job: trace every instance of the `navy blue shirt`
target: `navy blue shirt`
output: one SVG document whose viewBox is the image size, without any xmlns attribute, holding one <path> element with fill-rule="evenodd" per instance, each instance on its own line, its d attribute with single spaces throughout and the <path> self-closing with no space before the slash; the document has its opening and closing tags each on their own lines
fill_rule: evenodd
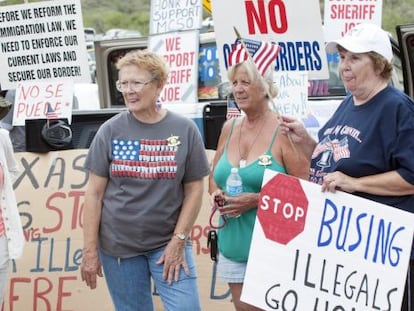
<svg viewBox="0 0 414 311">
<path fill-rule="evenodd" d="M 346 97 L 332 117 L 318 132 L 319 142 L 312 156 L 310 180 L 317 183 L 321 184 L 326 173 L 338 171 L 353 177 L 359 177 L 378 174 L 395 170 L 409 183 L 414 184 L 414 102 L 402 92 L 392 86 L 388 86 L 363 105 L 355 106 L 351 95 Z M 374 201 L 396 207 L 414 213 L 414 196 L 382 196 L 363 193 L 352 193 Z"/>
</svg>

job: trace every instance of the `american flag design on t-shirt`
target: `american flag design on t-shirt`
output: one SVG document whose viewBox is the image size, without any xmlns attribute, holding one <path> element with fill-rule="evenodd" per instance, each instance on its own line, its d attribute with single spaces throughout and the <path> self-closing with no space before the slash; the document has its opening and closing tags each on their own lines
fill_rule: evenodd
<svg viewBox="0 0 414 311">
<path fill-rule="evenodd" d="M 153 140 L 148 139 L 134 140 L 130 140 L 116 139 L 112 141 L 112 156 L 113 158 L 110 169 L 112 176 L 137 178 L 144 179 L 168 179 L 176 177 L 177 167 L 177 163 L 175 158 L 180 142 L 178 136 L 172 136 L 167 139 Z"/>
</svg>

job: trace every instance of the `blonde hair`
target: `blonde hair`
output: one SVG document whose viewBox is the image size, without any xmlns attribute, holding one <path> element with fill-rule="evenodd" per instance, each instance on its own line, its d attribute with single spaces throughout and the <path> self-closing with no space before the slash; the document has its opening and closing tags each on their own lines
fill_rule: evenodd
<svg viewBox="0 0 414 311">
<path fill-rule="evenodd" d="M 274 69 L 271 65 L 265 73 L 263 78 L 257 69 L 256 64 L 250 59 L 229 68 L 227 74 L 229 81 L 233 81 L 237 68 L 244 68 L 246 71 L 248 76 L 251 81 L 259 81 L 267 97 L 273 98 L 277 96 L 278 90 L 276 83 L 274 83 L 273 78 Z"/>
<path fill-rule="evenodd" d="M 160 56 L 155 53 L 150 51 L 146 49 L 139 49 L 130 51 L 120 58 L 116 64 L 116 68 L 119 70 L 126 66 L 131 65 L 137 66 L 140 69 L 148 71 L 151 75 L 153 80 L 156 81 L 159 87 L 163 86 L 167 81 L 169 69 L 164 59 Z"/>
</svg>

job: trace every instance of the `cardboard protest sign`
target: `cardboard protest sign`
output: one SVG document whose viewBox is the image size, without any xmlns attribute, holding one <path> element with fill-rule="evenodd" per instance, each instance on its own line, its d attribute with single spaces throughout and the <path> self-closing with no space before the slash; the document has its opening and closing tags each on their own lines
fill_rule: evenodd
<svg viewBox="0 0 414 311">
<path fill-rule="evenodd" d="M 72 117 L 72 110 L 74 89 L 74 85 L 72 81 L 66 81 L 64 82 L 35 82 L 19 83 L 16 92 L 13 115 L 13 126 L 25 126 L 25 120 L 38 119 L 50 119 L 49 113 L 52 111 L 54 115 L 53 119 L 67 119 L 70 124 Z"/>
<path fill-rule="evenodd" d="M 325 0 L 324 17 L 324 33 L 326 42 L 335 40 L 341 37 L 349 30 L 359 23 L 372 23 L 381 26 L 382 20 L 382 0 L 370 1 L 372 0 L 361 0 L 356 2 L 352 0 Z"/>
<path fill-rule="evenodd" d="M 77 150 L 54 151 L 42 154 L 23 152 L 15 153 L 21 173 L 14 185 L 26 242 L 23 256 L 10 264 L 10 273 L 2 311 L 24 310 L 61 311 L 65 310 L 80 311 L 90 310 L 115 311 L 104 280 L 98 277 L 98 287 L 91 291 L 81 279 L 79 266 L 82 259 L 83 237 L 83 208 L 87 177 L 87 173 L 83 168 L 87 152 L 86 148 Z M 197 266 L 199 292 L 203 311 L 229 311 L 234 309 L 227 284 L 218 282 L 216 276 L 215 266 L 210 259 L 207 238 L 209 227 L 208 219 L 210 210 L 209 196 L 206 190 L 203 197 L 203 206 L 190 234 Z M 153 290 L 156 311 L 165 310 L 155 289 Z M 215 155 L 213 151 L 206 151 L 210 159 Z M 207 177 L 204 182 L 207 188 Z"/>
<path fill-rule="evenodd" d="M 150 34 L 158 34 L 184 30 L 199 29 L 201 27 L 202 17 L 202 4 L 201 0 L 177 0 L 173 1 L 155 0 L 151 0 L 150 27 Z"/>
<path fill-rule="evenodd" d="M 242 296 L 242 300 L 266 310 L 400 310 L 413 237 L 414 214 L 342 192 L 330 193 L 322 193 L 319 185 L 269 170 L 266 170 L 260 195 L 258 209 Z"/>
<path fill-rule="evenodd" d="M 282 48 L 276 59 L 275 66 L 276 71 L 292 71 L 309 72 L 309 79 L 323 79 L 328 78 L 328 71 L 320 10 L 318 0 L 304 1 L 299 0 L 283 1 L 248 1 L 232 0 L 226 1 L 212 0 L 211 5 L 217 44 L 221 63 L 222 78 L 226 80 L 226 74 L 228 66 L 227 60 L 233 46 L 236 42 L 236 35 L 234 29 L 235 27 L 242 38 L 263 41 L 273 41 Z M 231 21 L 228 19 L 231 14 Z"/>
<path fill-rule="evenodd" d="M 199 43 L 198 31 L 184 31 L 181 32 L 156 35 L 149 37 L 149 49 L 158 54 L 164 57 L 169 67 L 169 73 L 168 80 L 161 93 L 159 99 L 163 103 L 173 104 L 190 103 L 197 103 L 197 87 L 198 49 Z"/>
<path fill-rule="evenodd" d="M 2 57 L 0 59 L 0 82 L 2 89 L 14 89 L 19 82 L 38 80 L 57 80 L 70 79 L 76 82 L 90 82 L 90 75 L 83 26 L 80 0 L 58 0 L 54 1 L 46 1 L 10 6 L 0 6 L 0 44 Z"/>
</svg>

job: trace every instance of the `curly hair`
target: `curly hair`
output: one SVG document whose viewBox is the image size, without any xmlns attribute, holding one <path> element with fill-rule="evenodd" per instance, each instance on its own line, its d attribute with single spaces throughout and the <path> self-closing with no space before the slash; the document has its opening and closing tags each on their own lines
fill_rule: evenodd
<svg viewBox="0 0 414 311">
<path fill-rule="evenodd" d="M 155 53 L 150 51 L 146 49 L 140 49 L 127 52 L 124 56 L 119 59 L 116 64 L 116 68 L 119 70 L 124 67 L 130 65 L 134 65 L 143 70 L 147 71 L 152 74 L 152 79 L 156 82 L 158 86 L 163 86 L 167 81 L 169 70 L 168 66 L 164 59 L 160 56 Z"/>
</svg>

